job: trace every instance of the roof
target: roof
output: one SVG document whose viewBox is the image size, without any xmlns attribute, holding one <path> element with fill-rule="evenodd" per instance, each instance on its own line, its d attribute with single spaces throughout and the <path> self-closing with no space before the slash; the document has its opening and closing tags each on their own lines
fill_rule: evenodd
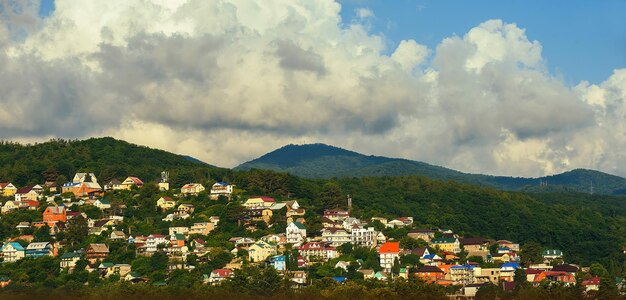
<svg viewBox="0 0 626 300">
<path fill-rule="evenodd" d="M 293 224 L 299 229 L 306 229 L 306 228 L 302 223 L 295 221 L 297 222 L 292 222 L 292 224 Z"/>
<path fill-rule="evenodd" d="M 218 277 L 228 277 L 232 276 L 232 270 L 223 268 L 225 269 L 216 269 L 211 272 L 211 275 L 214 275 Z"/>
<path fill-rule="evenodd" d="M 32 186 L 29 186 L 18 189 L 16 193 L 19 194 L 26 194 L 30 192 L 33 188 L 34 186 L 30 185 Z"/>
<path fill-rule="evenodd" d="M 255 199 L 259 198 L 262 199 L 263 202 L 275 202 L 275 199 L 270 197 L 264 196 L 254 196 L 249 198 L 250 199 Z"/>
<path fill-rule="evenodd" d="M 578 267 L 572 265 L 566 264 L 561 264 L 553 267 L 552 271 L 561 271 L 571 273 L 575 273 L 578 271 Z"/>
<path fill-rule="evenodd" d="M 440 273 L 444 273 L 442 270 L 437 267 L 433 266 L 425 266 L 416 271 L 418 273 L 434 273 L 432 272 Z"/>
<path fill-rule="evenodd" d="M 379 253 L 399 253 L 400 251 L 400 247 L 399 242 L 387 242 L 381 246 L 379 250 Z"/>
<path fill-rule="evenodd" d="M 127 178 L 130 178 L 135 184 L 139 185 L 143 185 L 144 184 L 143 181 L 136 177 L 131 177 L 133 176 L 129 177 Z"/>
<path fill-rule="evenodd" d="M 55 214 L 63 214 L 65 212 L 65 208 L 62 206 L 50 206 L 46 208 L 46 212 L 47 212 Z"/>
<path fill-rule="evenodd" d="M 551 249 L 543 251 L 542 255 L 545 256 L 562 256 L 563 254 L 561 250 Z"/>
<path fill-rule="evenodd" d="M 5 188 L 12 183 L 8 182 L 2 182 L 4 183 L 0 183 L 0 189 L 4 189 Z"/>
<path fill-rule="evenodd" d="M 506 268 L 511 268 L 515 269 L 520 268 L 520 265 L 516 262 L 506 262 L 500 266 L 501 269 Z"/>
<path fill-rule="evenodd" d="M 422 257 L 427 250 L 427 247 L 417 247 L 411 251 L 411 253 L 420 257 Z"/>
<path fill-rule="evenodd" d="M 600 278 L 596 276 L 594 277 L 593 277 L 583 281 L 582 284 L 583 286 L 590 285 L 599 285 L 600 283 Z"/>
<path fill-rule="evenodd" d="M 61 257 L 61 259 L 69 259 L 76 258 L 81 256 L 81 254 L 74 252 L 66 252 L 68 253 L 64 253 Z"/>
<path fill-rule="evenodd" d="M 109 250 L 107 245 L 106 244 L 98 243 L 93 243 L 88 246 L 88 248 L 94 249 L 94 252 L 105 253 L 109 253 Z"/>
<path fill-rule="evenodd" d="M 228 186 L 228 183 L 224 182 L 217 182 L 213 185 L 215 186 L 216 185 L 224 186 Z"/>
<path fill-rule="evenodd" d="M 481 237 L 469 237 L 467 238 L 463 238 L 459 239 L 460 244 L 463 245 L 481 245 L 487 243 L 487 240 Z"/>
<path fill-rule="evenodd" d="M 3 245 L 1 249 L 3 250 L 5 246 L 10 245 L 15 249 L 18 251 L 24 251 L 24 247 L 20 244 L 17 242 L 10 242 Z"/>
</svg>

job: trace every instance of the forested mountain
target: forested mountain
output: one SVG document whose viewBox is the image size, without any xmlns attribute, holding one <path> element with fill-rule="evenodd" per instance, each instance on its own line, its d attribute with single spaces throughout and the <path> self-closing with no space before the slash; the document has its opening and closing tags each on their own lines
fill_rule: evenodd
<svg viewBox="0 0 626 300">
<path fill-rule="evenodd" d="M 376 176 L 400 176 L 415 175 L 424 176 L 434 179 L 450 180 L 507 190 L 526 190 L 536 192 L 571 191 L 589 193 L 593 192 L 598 194 L 617 195 L 626 194 L 626 179 L 616 176 L 592 170 L 578 169 L 555 175 L 537 178 L 528 178 L 484 175 L 464 173 L 443 167 L 429 164 L 422 162 L 403 159 L 364 155 L 359 153 L 323 144 L 310 144 L 306 145 L 288 145 L 273 151 L 251 161 L 239 165 L 235 170 L 264 169 L 290 173 L 299 176 L 311 178 L 353 177 Z"/>
<path fill-rule="evenodd" d="M 136 176 L 145 181 L 153 181 L 159 178 L 160 174 L 163 170 L 168 170 L 173 182 L 184 182 L 192 179 L 198 173 L 203 178 L 208 178 L 208 173 L 216 168 L 187 156 L 177 155 L 161 150 L 140 146 L 116 139 L 106 137 L 72 141 L 62 140 L 52 140 L 48 142 L 31 145 L 25 145 L 8 142 L 0 142 L 0 182 L 12 182 L 18 186 L 23 186 L 27 184 L 42 184 L 46 179 L 63 183 L 72 178 L 76 172 L 86 171 L 94 172 L 98 179 L 102 182 L 115 178 L 122 180 L 127 176 Z"/>
</svg>

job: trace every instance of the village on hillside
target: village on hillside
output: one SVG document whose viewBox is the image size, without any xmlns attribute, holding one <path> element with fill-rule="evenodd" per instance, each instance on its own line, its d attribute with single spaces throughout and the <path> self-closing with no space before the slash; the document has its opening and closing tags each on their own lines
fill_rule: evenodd
<svg viewBox="0 0 626 300">
<path fill-rule="evenodd" d="M 177 187 L 170 186 L 167 172 L 163 172 L 160 181 L 151 184 L 159 190 L 145 195 L 146 184 L 139 178 L 130 176 L 122 180 L 114 179 L 101 184 L 93 173 L 77 173 L 71 181 L 58 186 L 54 181 L 20 188 L 10 183 L 0 183 L 2 221 L 12 220 L 12 233 L 3 241 L 0 251 L 1 264 L 9 264 L 28 259 L 57 258 L 59 272 L 70 273 L 79 269 L 104 279 L 130 282 L 134 284 L 167 285 L 169 272 L 211 267 L 201 274 L 203 282 L 208 285 L 219 285 L 231 279 L 240 268 L 251 265 L 273 268 L 297 288 L 310 285 L 316 280 L 326 278 L 341 284 L 354 280 L 372 280 L 388 282 L 416 278 L 430 284 L 449 287 L 449 298 L 472 299 L 480 288 L 490 284 L 512 291 L 521 280 L 535 287 L 549 285 L 582 286 L 585 293 L 594 293 L 601 286 L 601 279 L 595 267 L 568 264 L 563 253 L 569 249 L 544 248 L 537 244 L 521 245 L 516 241 L 460 235 L 448 229 L 422 227 L 410 216 L 360 218 L 352 214 L 353 199 L 347 196 L 342 208 L 329 207 L 319 212 L 307 210 L 298 199 L 277 200 L 267 196 L 247 196 L 235 186 L 226 182 L 190 183 Z M 157 277 L 143 264 L 149 257 L 166 257 L 166 270 Z M 20 279 L 0 272 L 0 287 L 4 288 Z M 155 207 L 142 221 L 128 220 L 147 207 Z M 211 203 L 219 203 L 219 209 L 214 209 Z M 393 238 L 384 232 L 396 232 Z M 612 284 L 622 286 L 619 280 Z"/>
</svg>

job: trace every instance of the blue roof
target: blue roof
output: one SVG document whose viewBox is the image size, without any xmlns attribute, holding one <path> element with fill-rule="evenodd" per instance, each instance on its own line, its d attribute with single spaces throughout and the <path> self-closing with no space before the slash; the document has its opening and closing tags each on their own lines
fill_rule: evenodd
<svg viewBox="0 0 626 300">
<path fill-rule="evenodd" d="M 17 242 L 8 242 L 10 243 L 6 243 L 1 249 L 0 247 L 0 251 L 4 249 L 4 247 L 8 245 L 12 245 L 17 251 L 25 251 L 25 250 L 22 245 Z"/>
<path fill-rule="evenodd" d="M 431 254 L 423 256 L 423 258 L 428 259 L 433 259 L 435 258 L 435 254 Z"/>
<path fill-rule="evenodd" d="M 224 186 L 227 186 L 229 184 L 225 182 L 217 182 L 216 184 Z"/>
<path fill-rule="evenodd" d="M 502 269 L 503 268 L 512 268 L 516 269 L 521 267 L 520 266 L 517 262 L 509 262 L 502 264 L 500 268 Z"/>
<path fill-rule="evenodd" d="M 498 248 L 498 250 L 512 250 L 508 247 L 501 247 L 503 248 Z"/>
<path fill-rule="evenodd" d="M 467 264 L 466 265 L 462 265 L 452 266 L 451 269 L 467 269 L 471 270 L 475 268 L 475 266 Z"/>
<path fill-rule="evenodd" d="M 346 277 L 333 277 L 331 278 L 339 283 L 343 283 L 346 279 Z"/>
</svg>

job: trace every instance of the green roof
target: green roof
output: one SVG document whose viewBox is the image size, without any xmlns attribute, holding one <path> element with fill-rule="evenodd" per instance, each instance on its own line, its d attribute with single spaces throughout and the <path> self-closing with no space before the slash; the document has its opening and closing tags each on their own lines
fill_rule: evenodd
<svg viewBox="0 0 626 300">
<path fill-rule="evenodd" d="M 61 259 L 67 259 L 79 257 L 82 256 L 78 253 L 74 252 L 66 252 L 68 253 L 64 253 L 61 257 Z"/>
<path fill-rule="evenodd" d="M 551 249 L 547 250 L 545 250 L 542 255 L 545 256 L 562 256 L 563 254 L 561 250 Z"/>
<path fill-rule="evenodd" d="M 116 264 L 108 262 L 103 262 L 105 263 L 101 263 L 100 266 L 101 267 L 109 268 L 114 266 Z"/>
<path fill-rule="evenodd" d="M 291 222 L 299 229 L 306 229 L 306 228 L 302 223 L 295 221 L 297 222 Z"/>
<path fill-rule="evenodd" d="M 9 277 L 5 276 L 0 276 L 0 281 L 2 282 L 6 282 L 10 280 Z"/>
<path fill-rule="evenodd" d="M 182 234 L 176 233 L 175 236 L 176 240 L 185 240 L 185 236 Z"/>
</svg>

